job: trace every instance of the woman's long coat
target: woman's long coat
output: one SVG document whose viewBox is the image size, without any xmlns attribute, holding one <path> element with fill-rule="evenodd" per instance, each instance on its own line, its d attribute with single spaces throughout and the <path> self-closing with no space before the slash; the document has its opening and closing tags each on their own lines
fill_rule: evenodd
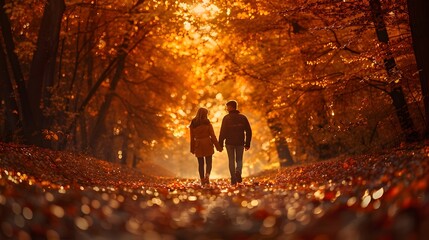
<svg viewBox="0 0 429 240">
<path fill-rule="evenodd" d="M 220 151 L 220 146 L 215 134 L 211 123 L 207 123 L 196 126 L 190 125 L 190 135 L 191 139 L 190 143 L 191 153 L 195 154 L 196 157 L 201 157 L 210 156 L 214 154 L 214 147 Z"/>
</svg>

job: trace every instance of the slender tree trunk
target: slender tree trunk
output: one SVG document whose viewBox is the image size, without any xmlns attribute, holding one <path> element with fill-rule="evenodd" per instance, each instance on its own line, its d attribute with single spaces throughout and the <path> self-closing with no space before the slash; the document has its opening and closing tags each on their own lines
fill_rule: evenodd
<svg viewBox="0 0 429 240">
<path fill-rule="evenodd" d="M 96 155 L 95 156 L 105 160 L 109 162 L 118 163 L 117 158 L 118 160 L 118 156 L 117 149 L 112 147 L 108 147 L 104 149 L 103 150 L 103 151 Z M 110 135 L 102 142 L 108 146 L 114 146 L 115 141 L 114 140 L 114 136 L 112 135 Z"/>
<path fill-rule="evenodd" d="M 114 95 L 118 84 L 122 76 L 123 71 L 125 66 L 125 62 L 127 54 L 126 50 L 128 46 L 128 37 L 125 37 L 122 45 L 119 51 L 118 56 L 118 62 L 116 70 L 111 82 L 110 83 L 109 91 L 105 97 L 104 101 L 101 106 L 98 114 L 98 118 L 96 120 L 95 125 L 90 138 L 89 145 L 90 149 L 94 152 L 97 151 L 97 147 L 98 141 L 101 136 L 105 130 L 105 121 L 107 117 L 109 109 L 113 100 Z"/>
<path fill-rule="evenodd" d="M 125 128 L 123 134 L 122 154 L 121 164 L 124 165 L 128 164 L 127 163 L 128 153 L 129 147 L 128 149 L 129 139 L 128 135 L 129 133 L 127 128 Z"/>
<path fill-rule="evenodd" d="M 1 90 L 0 95 L 0 99 L 3 99 L 5 104 L 4 115 L 5 119 L 4 128 L 2 139 L 5 142 L 11 142 L 13 139 L 14 132 L 22 126 L 19 120 L 18 109 L 13 88 L 13 84 L 9 74 L 7 61 L 2 42 L 0 40 L 0 88 Z"/>
<path fill-rule="evenodd" d="M 282 126 L 271 119 L 269 119 L 268 122 L 268 126 L 275 140 L 275 143 L 278 156 L 280 163 L 280 167 L 285 167 L 293 165 L 294 162 L 291 154 L 285 137 L 284 138 L 283 130 Z"/>
<path fill-rule="evenodd" d="M 125 66 L 125 61 L 128 54 L 128 50 L 130 37 L 133 28 L 132 21 L 130 23 L 129 28 L 125 35 L 122 43 L 118 51 L 117 64 L 116 70 L 111 82 L 110 83 L 109 91 L 105 97 L 104 101 L 101 106 L 98 116 L 96 120 L 94 128 L 89 141 L 89 146 L 92 151 L 96 151 L 99 138 L 102 136 L 103 131 L 105 131 L 105 121 L 107 117 L 109 108 L 110 108 L 117 86 L 122 76 Z M 132 11 L 146 1 L 142 0 L 138 0 L 135 4 L 129 11 Z M 144 37 L 139 41 L 137 41 L 135 45 L 130 48 L 133 49 L 136 45 L 146 37 Z"/>
<path fill-rule="evenodd" d="M 80 109 L 76 107 L 77 108 L 73 110 L 77 112 L 78 112 L 78 117 L 80 120 L 80 128 L 81 148 L 83 150 L 88 150 L 88 141 L 89 137 L 87 127 L 87 120 L 85 117 L 84 108 Z M 93 64 L 94 66 L 93 56 L 89 54 L 86 61 L 86 78 L 84 74 L 82 78 L 82 79 L 86 79 L 87 89 L 90 90 L 93 83 Z M 81 86 L 84 85 L 84 82 L 81 82 Z M 90 45 L 92 44 L 87 44 Z"/>
<path fill-rule="evenodd" d="M 138 158 L 136 154 L 134 154 L 133 157 L 132 167 L 135 168 L 137 167 L 138 162 Z"/>
<path fill-rule="evenodd" d="M 415 141 L 418 139 L 418 135 L 416 131 L 412 120 L 408 110 L 407 104 L 404 93 L 403 92 L 402 87 L 398 86 L 395 86 L 389 93 L 393 101 L 393 104 L 396 110 L 396 112 L 401 128 L 404 132 L 406 137 L 406 141 L 411 142 Z"/>
<path fill-rule="evenodd" d="M 407 0 L 409 19 L 411 29 L 412 39 L 415 57 L 418 69 L 422 95 L 424 104 L 426 129 L 424 134 L 425 138 L 429 138 L 429 19 L 428 15 L 429 11 L 429 0 Z"/>
<path fill-rule="evenodd" d="M 118 56 L 111 60 L 111 61 L 104 71 L 102 72 L 92 87 L 92 83 L 93 79 L 90 74 L 87 82 L 90 88 L 89 92 L 81 104 L 77 111 L 76 117 L 82 114 L 86 107 L 93 98 L 101 85 L 106 79 L 112 71 L 116 68 L 116 71 L 112 80 L 110 83 L 110 90 L 108 94 L 107 94 L 99 112 L 99 114 L 95 124 L 95 128 L 90 135 L 88 145 L 88 150 L 93 149 L 96 145 L 95 141 L 99 138 L 104 130 L 104 122 L 109 108 L 114 95 L 114 92 L 123 72 L 125 63 L 125 59 L 128 53 L 127 50 L 129 42 L 129 34 L 126 34 L 123 42 L 121 47 L 118 52 Z M 66 134 L 70 132 L 76 126 L 76 122 L 77 118 L 73 118 L 71 125 L 67 129 Z M 89 56 L 88 63 L 88 72 L 91 73 L 93 68 L 93 59 Z M 135 42 L 133 46 L 132 45 L 128 51 L 130 51 L 137 47 L 139 43 L 145 39 L 145 36 L 139 40 Z M 144 0 L 138 0 L 130 11 L 136 8 L 141 4 L 144 3 Z M 95 19 L 88 19 L 88 26 L 95 26 Z M 130 26 L 130 31 L 132 31 L 132 26 Z M 94 15 L 96 11 L 94 8 Z M 94 6 L 96 6 L 96 0 Z M 90 39 L 94 39 L 91 36 Z"/>
<path fill-rule="evenodd" d="M 80 115 L 79 117 L 80 123 L 80 128 L 81 150 L 87 150 L 88 148 L 88 138 L 87 127 L 86 120 L 84 115 Z"/>
<path fill-rule="evenodd" d="M 23 131 L 24 143 L 29 143 L 33 133 L 34 129 L 33 125 L 31 124 L 33 120 L 33 114 L 30 107 L 29 102 L 28 95 L 25 83 L 20 64 L 18 57 L 15 52 L 15 44 L 14 44 L 11 26 L 9 18 L 5 12 L 4 6 L 6 1 L 0 0 L 0 25 L 5 45 L 6 51 L 10 64 L 14 78 L 17 89 L 18 95 L 17 101 L 20 118 L 20 120 L 23 126 Z"/>
<path fill-rule="evenodd" d="M 92 88 L 89 84 L 90 89 L 84 100 L 82 102 L 77 110 L 75 117 L 72 120 L 70 125 L 68 126 L 66 132 L 65 130 L 65 135 L 69 135 L 73 130 L 76 126 L 78 120 L 84 113 L 84 111 L 86 107 L 94 97 L 102 83 L 104 82 L 109 75 L 113 68 L 116 64 L 119 57 L 115 57 L 106 68 L 97 80 L 96 82 Z M 64 148 L 67 144 L 67 140 L 65 137 L 62 142 L 59 144 Z M 89 150 L 89 145 L 88 143 L 88 148 L 84 150 Z M 92 81 L 92 78 L 90 77 L 90 81 Z M 92 60 L 91 63 L 92 65 Z"/>
<path fill-rule="evenodd" d="M 64 0 L 50 0 L 46 3 L 38 35 L 37 47 L 33 57 L 28 84 L 28 88 L 31 89 L 29 96 L 31 107 L 34 114 L 34 121 L 33 123 L 36 128 L 35 144 L 42 144 L 42 136 L 41 132 L 42 128 L 43 116 L 42 112 L 43 104 L 49 104 L 50 94 L 49 92 L 54 83 L 56 64 L 56 59 L 59 41 L 59 36 L 63 14 L 65 10 L 65 5 Z"/>
<path fill-rule="evenodd" d="M 402 79 L 401 75 L 398 73 L 397 68 L 396 62 L 390 51 L 389 44 L 389 37 L 384 20 L 380 0 L 370 0 L 370 7 L 373 20 L 376 30 L 377 37 L 379 41 L 385 44 L 387 49 L 387 55 L 384 60 L 384 64 L 390 83 L 391 81 L 392 89 L 389 94 L 392 99 L 401 128 L 405 135 L 407 141 L 411 142 L 417 140 L 417 133 L 415 129 L 414 124 L 411 117 L 409 112 L 408 107 L 404 93 L 400 84 Z"/>
<path fill-rule="evenodd" d="M 65 113 L 61 114 L 62 118 L 71 122 L 70 126 L 66 126 L 64 131 L 67 138 L 62 138 L 59 145 L 61 149 L 66 148 L 69 139 L 73 139 L 79 143 L 80 138 L 80 150 L 88 150 L 86 130 L 86 121 L 84 111 L 79 108 L 80 100 L 83 96 L 85 87 L 87 87 L 87 92 L 89 92 L 93 84 L 93 58 L 91 51 L 94 46 L 94 37 L 96 30 L 96 23 L 94 20 L 97 14 L 97 1 L 94 1 L 94 4 L 91 4 L 91 10 L 86 20 L 86 24 L 81 37 L 81 22 L 78 25 L 78 33 L 75 48 L 74 67 L 72 73 L 72 79 L 68 87 L 68 91 L 76 97 L 72 100 L 67 98 L 65 103 L 66 111 L 71 111 L 77 113 L 76 116 L 71 119 L 67 119 L 68 117 Z M 82 66 L 81 61 L 85 67 L 81 70 L 79 75 L 79 68 Z M 86 56 L 83 60 L 79 60 L 82 54 Z M 76 127 L 80 124 L 80 132 Z M 66 28 L 69 23 L 67 19 Z M 80 38 L 84 39 L 80 42 Z"/>
</svg>

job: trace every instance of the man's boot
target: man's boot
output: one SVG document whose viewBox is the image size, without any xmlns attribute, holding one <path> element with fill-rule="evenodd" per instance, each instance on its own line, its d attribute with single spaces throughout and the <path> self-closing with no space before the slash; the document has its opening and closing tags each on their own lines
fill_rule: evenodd
<svg viewBox="0 0 429 240">
<path fill-rule="evenodd" d="M 241 173 L 238 171 L 236 171 L 236 178 L 238 183 L 241 183 L 242 181 Z"/>
</svg>

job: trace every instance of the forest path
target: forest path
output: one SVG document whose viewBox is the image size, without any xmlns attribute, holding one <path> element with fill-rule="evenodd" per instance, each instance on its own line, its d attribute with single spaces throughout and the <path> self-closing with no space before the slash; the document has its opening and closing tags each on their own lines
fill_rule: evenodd
<svg viewBox="0 0 429 240">
<path fill-rule="evenodd" d="M 429 233 L 429 146 L 423 144 L 409 145 L 383 153 L 350 157 L 293 167 L 266 173 L 260 176 L 244 179 L 244 183 L 238 186 L 230 186 L 228 179 L 214 179 L 209 186 L 201 187 L 195 179 L 179 179 L 144 176 L 137 171 L 83 156 L 30 147 L 0 143 L 0 238 L 31 239 L 45 238 L 50 239 L 206 239 L 286 239 L 319 238 L 326 239 L 343 239 L 353 237 L 368 239 L 383 239 L 418 237 Z"/>
</svg>

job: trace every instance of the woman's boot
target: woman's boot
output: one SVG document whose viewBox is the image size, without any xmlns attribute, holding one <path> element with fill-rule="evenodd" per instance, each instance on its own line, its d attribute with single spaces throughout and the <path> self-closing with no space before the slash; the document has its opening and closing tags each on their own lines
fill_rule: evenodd
<svg viewBox="0 0 429 240">
<path fill-rule="evenodd" d="M 210 174 L 211 173 L 206 173 L 204 180 L 205 180 L 205 184 L 210 184 L 209 178 Z"/>
</svg>

